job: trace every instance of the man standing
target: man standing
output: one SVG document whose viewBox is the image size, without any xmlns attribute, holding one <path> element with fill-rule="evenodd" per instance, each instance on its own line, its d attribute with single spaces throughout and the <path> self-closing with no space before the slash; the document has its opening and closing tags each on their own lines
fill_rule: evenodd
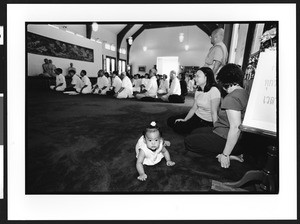
<svg viewBox="0 0 300 224">
<path fill-rule="evenodd" d="M 70 70 L 74 70 L 76 75 L 76 69 L 77 68 L 73 67 L 73 63 L 70 63 L 70 67 L 67 69 L 67 73 L 68 75 Z"/>
<path fill-rule="evenodd" d="M 215 77 L 220 69 L 227 63 L 228 57 L 228 53 L 226 45 L 223 42 L 224 34 L 224 30 L 221 28 L 217 28 L 212 32 L 211 37 L 211 44 L 213 45 L 210 49 L 208 55 L 206 56 L 205 63 L 203 67 L 209 67 L 213 70 Z"/>
</svg>

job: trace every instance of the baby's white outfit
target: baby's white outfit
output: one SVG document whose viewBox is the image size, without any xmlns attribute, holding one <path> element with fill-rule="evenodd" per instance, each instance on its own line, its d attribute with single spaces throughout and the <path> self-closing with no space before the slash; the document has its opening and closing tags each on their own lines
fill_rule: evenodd
<svg viewBox="0 0 300 224">
<path fill-rule="evenodd" d="M 144 139 L 144 136 L 141 136 L 138 141 L 135 148 L 136 152 L 136 158 L 138 158 L 139 152 L 141 150 L 143 150 L 145 154 L 145 159 L 144 157 L 143 165 L 154 165 L 160 162 L 161 160 L 164 156 L 160 149 L 162 146 L 162 145 L 155 151 L 150 150 L 147 146 Z"/>
</svg>

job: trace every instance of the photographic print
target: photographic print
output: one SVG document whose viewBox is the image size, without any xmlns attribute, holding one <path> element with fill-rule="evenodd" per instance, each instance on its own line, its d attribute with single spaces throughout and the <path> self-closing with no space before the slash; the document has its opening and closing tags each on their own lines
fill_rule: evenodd
<svg viewBox="0 0 300 224">
<path fill-rule="evenodd" d="M 70 88 L 76 76 L 82 81 L 88 76 L 91 88 L 89 93 L 73 85 L 75 95 L 64 89 L 54 91 L 45 85 L 45 78 L 36 79 L 31 72 L 35 66 L 43 67 L 40 63 L 46 54 L 39 56 L 33 55 L 45 46 L 60 46 L 65 43 L 82 39 L 59 27 L 65 27 L 72 31 L 87 26 L 83 23 L 68 25 L 62 22 L 54 29 L 55 24 L 28 24 L 27 37 L 27 61 L 28 73 L 26 77 L 27 82 L 26 115 L 27 122 L 26 157 L 26 194 L 45 194 L 66 193 L 80 194 L 151 193 L 212 194 L 221 192 L 266 193 L 278 193 L 278 175 L 274 172 L 278 167 L 278 146 L 275 129 L 274 139 L 245 132 L 236 134 L 238 139 L 227 153 L 225 148 L 229 126 L 224 133 L 215 128 L 216 134 L 208 129 L 213 126 L 212 114 L 203 112 L 202 107 L 196 106 L 198 113 L 192 109 L 195 102 L 200 105 L 201 84 L 196 79 L 198 73 L 211 74 L 212 79 L 218 80 L 217 71 L 213 71 L 214 66 L 210 59 L 222 61 L 221 70 L 229 62 L 238 64 L 236 69 L 242 74 L 238 86 L 245 95 L 244 104 L 240 105 L 239 113 L 244 116 L 249 95 L 254 95 L 259 89 L 253 92 L 250 87 L 244 89 L 244 83 L 265 75 L 264 71 L 244 81 L 244 71 L 252 58 L 251 54 L 264 54 L 265 49 L 271 49 L 275 56 L 270 59 L 275 73 L 265 79 L 273 81 L 272 99 L 276 99 L 276 40 L 272 46 L 263 45 L 260 38 L 271 29 L 275 34 L 267 41 L 272 41 L 278 34 L 278 25 L 277 21 L 243 22 L 236 21 L 235 23 L 194 22 L 190 23 L 155 22 L 151 23 L 97 23 L 98 31 L 91 31 L 91 37 L 84 40 L 85 46 L 92 46 L 97 58 L 113 54 L 105 66 L 112 69 L 102 71 L 108 86 L 97 91 L 91 87 L 99 84 L 96 74 L 105 67 L 100 60 L 96 62 L 94 67 L 77 62 L 73 65 L 78 71 L 72 78 L 66 77 L 66 88 Z M 113 31 L 118 42 L 122 43 L 132 35 L 133 42 L 130 48 L 125 44 L 129 60 L 125 63 L 132 65 L 131 73 L 121 70 L 117 63 L 123 56 L 110 49 L 96 50 L 103 45 L 90 39 L 101 39 L 101 34 Z M 164 142 L 163 153 L 157 154 L 162 157 L 149 163 L 146 157 L 139 163 L 139 154 L 144 146 L 147 153 L 150 147 L 145 144 L 149 135 L 143 134 L 153 122 L 163 134 L 158 136 Z M 120 88 L 116 83 L 124 79 L 124 72 L 132 89 L 135 73 L 146 72 L 146 66 L 150 69 L 149 77 L 141 79 L 145 87 L 146 94 L 138 90 L 133 94 L 123 97 L 117 94 Z M 274 155 L 276 159 L 270 171 L 271 182 L 261 183 L 265 174 L 259 173 L 254 179 L 251 170 L 262 170 L 268 158 L 264 158 L 270 145 L 275 148 Z M 159 77 L 167 73 L 168 80 L 174 84 L 177 80 L 180 93 L 159 92 L 158 87 L 164 80 Z M 56 67 L 68 67 L 68 62 L 63 55 L 69 47 L 62 49 L 56 48 Z M 215 112 L 222 116 L 221 92 L 226 97 L 230 93 L 218 88 L 215 81 L 208 85 L 216 85 L 213 89 L 219 97 Z M 269 112 L 266 116 L 257 106 L 253 113 L 260 113 L 262 117 L 273 115 L 272 121 L 276 127 L 276 102 L 274 100 Z M 192 133 L 199 128 L 210 134 L 211 140 L 198 142 L 203 136 Z M 157 88 L 153 98 L 147 93 L 152 90 L 146 88 L 153 79 Z M 191 46 L 187 51 L 184 47 L 180 37 L 182 31 L 189 39 L 184 41 Z M 184 89 L 191 78 L 196 84 L 190 92 Z M 141 44 L 145 42 L 145 36 L 149 45 L 147 52 L 141 49 Z M 238 37 L 235 47 L 230 45 L 234 34 Z M 59 34 L 64 38 L 64 42 L 52 39 Z M 102 39 L 101 42 L 115 44 L 113 39 Z M 127 27 L 127 34 L 120 37 L 119 33 Z M 48 37 L 34 34 L 33 32 L 44 32 Z M 240 29 L 235 34 L 232 30 L 237 25 Z M 81 70 L 87 70 L 87 75 L 82 77 Z M 251 44 L 245 49 L 245 38 Z M 172 54 L 178 57 L 160 57 Z M 234 56 L 231 48 L 237 48 Z M 167 91 L 173 91 L 172 83 Z M 110 96 L 111 89 L 116 91 Z M 220 122 L 216 115 L 215 122 Z M 190 56 L 185 54 L 191 50 Z M 157 148 L 150 153 L 162 149 Z M 229 159 L 227 164 L 222 161 Z M 259 34 L 253 32 L 259 29 Z M 140 67 L 141 62 L 146 65 Z M 206 67 L 203 71 L 199 67 Z M 146 54 L 151 50 L 152 54 Z"/>
<path fill-rule="evenodd" d="M 279 171 L 286 168 L 282 163 L 282 158 L 278 122 L 282 112 L 279 108 L 279 82 L 281 75 L 279 71 L 284 44 L 277 39 L 286 23 L 280 23 L 281 18 L 268 17 L 264 12 L 265 7 L 255 7 L 262 15 L 259 20 L 254 20 L 252 14 L 241 18 L 235 16 L 230 20 L 226 19 L 226 13 L 221 10 L 217 18 L 195 12 L 211 7 L 183 5 L 175 9 L 168 21 L 163 17 L 154 18 L 140 15 L 144 9 L 142 5 L 122 5 L 122 9 L 134 13 L 112 17 L 110 13 L 117 5 L 86 5 L 91 10 L 84 19 L 75 16 L 81 9 L 71 5 L 75 19 L 49 16 L 45 19 L 33 13 L 29 19 L 27 14 L 45 5 L 27 5 L 26 15 L 12 19 L 13 11 L 23 9 L 20 5 L 10 5 L 7 10 L 9 27 L 26 27 L 17 33 L 19 38 L 24 37 L 23 47 L 11 45 L 18 40 L 11 29 L 6 30 L 9 38 L 8 65 L 12 64 L 13 55 L 19 52 L 18 60 L 25 64 L 23 70 L 17 66 L 10 68 L 9 85 L 16 84 L 15 88 L 18 93 L 11 99 L 8 113 L 19 119 L 10 119 L 10 126 L 16 131 L 7 139 L 12 149 L 8 154 L 12 161 L 9 165 L 12 174 L 21 174 L 18 178 L 14 175 L 8 180 L 10 206 L 8 217 L 14 219 L 32 217 L 53 220 L 85 218 L 107 220 L 116 218 L 115 211 L 119 211 L 117 219 L 151 219 L 151 215 L 141 212 L 157 203 L 158 208 L 166 211 L 159 219 L 168 220 L 175 211 L 181 211 L 173 217 L 179 219 L 209 219 L 215 215 L 206 208 L 213 206 L 221 219 L 234 219 L 269 218 L 264 209 L 278 208 L 292 198 L 281 190 L 287 186 L 279 181 Z M 67 46 L 88 50 L 93 61 L 86 60 L 78 54 L 72 58 Z M 256 195 L 265 195 L 282 199 L 278 204 L 267 202 Z M 166 7 L 159 8 L 155 5 L 147 5 L 149 10 L 155 10 L 160 15 Z M 225 205 L 230 202 L 239 211 L 232 214 Z M 46 6 L 61 13 L 65 7 L 58 8 L 53 5 Z M 246 211 L 237 205 L 246 198 Z M 99 11 L 103 12 L 101 19 L 90 16 Z M 50 208 L 59 215 L 54 217 L 46 212 Z M 150 76 L 138 75 L 142 67 Z M 190 12 L 186 18 L 179 14 L 182 10 Z M 53 73 L 48 73 L 49 61 L 52 62 Z M 276 218 L 284 218 L 288 216 L 276 213 Z M 17 116 L 17 111 L 24 111 L 25 116 Z M 135 206 L 143 201 L 147 201 L 146 206 Z M 81 209 L 87 208 L 88 212 L 80 214 Z M 18 135 L 18 141 L 13 141 L 12 137 Z M 290 146 L 288 156 L 294 152 Z M 17 83 L 17 76 L 23 78 Z M 169 206 L 162 206 L 166 200 Z M 30 203 L 30 207 L 23 206 Z"/>
</svg>

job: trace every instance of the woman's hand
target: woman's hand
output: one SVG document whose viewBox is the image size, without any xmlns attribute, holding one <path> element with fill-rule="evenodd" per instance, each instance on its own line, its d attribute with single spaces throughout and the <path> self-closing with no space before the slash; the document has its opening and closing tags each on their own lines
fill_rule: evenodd
<svg viewBox="0 0 300 224">
<path fill-rule="evenodd" d="M 147 175 L 145 174 L 143 174 L 137 177 L 137 179 L 141 181 L 145 181 L 147 179 Z"/>
<path fill-rule="evenodd" d="M 187 120 L 183 119 L 177 119 L 176 118 L 175 123 L 180 122 L 185 122 Z"/>
<path fill-rule="evenodd" d="M 222 168 L 229 168 L 230 164 L 230 157 L 228 156 L 223 155 L 225 154 L 220 154 L 215 157 L 217 158 L 219 163 L 220 163 Z"/>
</svg>

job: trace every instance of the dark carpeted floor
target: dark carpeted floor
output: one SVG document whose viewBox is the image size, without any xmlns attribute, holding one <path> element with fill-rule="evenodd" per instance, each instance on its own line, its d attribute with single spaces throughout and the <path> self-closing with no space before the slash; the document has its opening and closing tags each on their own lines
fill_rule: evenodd
<svg viewBox="0 0 300 224">
<path fill-rule="evenodd" d="M 255 155 L 245 154 L 245 163 L 232 161 L 229 169 L 222 169 L 214 155 L 205 154 L 201 155 L 190 152 L 186 153 L 183 142 L 184 137 L 175 133 L 166 125 L 166 121 L 169 116 L 180 113 L 187 112 L 192 104 L 192 96 L 187 97 L 185 104 L 172 104 L 155 102 L 143 102 L 132 99 L 121 100 L 95 95 L 81 95 L 71 96 L 61 93 L 53 92 L 46 90 L 27 91 L 26 102 L 26 190 L 26 194 L 72 193 L 76 194 L 91 193 L 196 193 L 215 193 L 211 188 L 212 180 L 221 181 L 238 181 L 248 170 L 261 168 L 265 158 Z M 144 166 L 148 177 L 147 181 L 141 183 L 137 178 L 138 174 L 135 167 L 135 145 L 144 127 L 148 125 L 152 120 L 156 120 L 162 128 L 164 138 L 171 142 L 169 149 L 172 160 L 176 162 L 175 167 L 167 167 L 164 160 L 155 166 L 150 167 Z M 254 186 L 246 186 L 247 190 L 254 191 Z"/>
</svg>

